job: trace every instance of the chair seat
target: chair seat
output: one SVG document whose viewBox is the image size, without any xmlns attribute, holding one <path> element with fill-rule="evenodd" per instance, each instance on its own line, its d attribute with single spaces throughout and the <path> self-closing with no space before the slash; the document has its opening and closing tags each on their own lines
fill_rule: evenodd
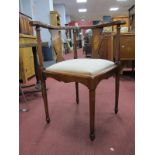
<svg viewBox="0 0 155 155">
<path fill-rule="evenodd" d="M 46 69 L 47 72 L 54 72 L 58 73 L 79 75 L 90 76 L 94 76 L 99 74 L 115 65 L 114 62 L 102 59 L 92 59 L 83 58 L 79 59 L 75 59 L 67 60 L 60 62 L 57 63 L 47 68 Z"/>
</svg>

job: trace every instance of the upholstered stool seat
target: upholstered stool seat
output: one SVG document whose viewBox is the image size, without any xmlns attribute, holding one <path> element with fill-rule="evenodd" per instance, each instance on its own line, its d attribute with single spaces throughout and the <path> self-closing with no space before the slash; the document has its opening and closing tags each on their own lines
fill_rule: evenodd
<svg viewBox="0 0 155 155">
<path fill-rule="evenodd" d="M 74 76 L 78 75 L 77 76 L 81 75 L 85 76 L 89 76 L 93 77 L 98 74 L 103 73 L 103 71 L 108 69 L 109 68 L 113 67 L 115 65 L 114 62 L 108 60 L 100 59 L 92 59 L 86 58 L 82 58 L 80 59 L 73 59 L 60 62 L 53 65 L 47 68 L 46 69 L 47 72 L 51 72 L 67 74 L 73 74 Z"/>
</svg>

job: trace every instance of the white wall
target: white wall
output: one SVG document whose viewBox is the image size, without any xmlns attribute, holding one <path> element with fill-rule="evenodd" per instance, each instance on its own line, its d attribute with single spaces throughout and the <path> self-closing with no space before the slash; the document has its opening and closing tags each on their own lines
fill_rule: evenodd
<svg viewBox="0 0 155 155">
<path fill-rule="evenodd" d="M 19 4 L 20 6 L 20 11 L 25 14 L 31 17 L 32 17 L 32 13 L 31 4 L 31 0 L 20 0 Z"/>
<path fill-rule="evenodd" d="M 19 0 L 19 10 L 21 13 L 23 9 L 22 5 L 22 2 L 23 1 Z"/>
<path fill-rule="evenodd" d="M 50 11 L 53 11 L 53 0 L 49 0 Z"/>
<path fill-rule="evenodd" d="M 50 15 L 49 17 L 50 13 L 49 0 L 33 0 L 33 9 L 32 7 L 33 15 L 33 20 L 37 20 L 43 22 L 47 24 L 50 24 Z M 50 36 L 49 31 L 45 29 L 41 29 L 41 37 L 42 41 L 47 42 L 51 43 L 50 42 Z"/>
<path fill-rule="evenodd" d="M 20 6 L 21 12 L 28 15 L 32 17 L 33 20 L 37 20 L 43 22 L 47 24 L 50 24 L 50 11 L 53 11 L 49 9 L 53 9 L 53 0 L 20 0 Z M 45 29 L 41 29 L 41 38 L 43 42 L 47 42 L 51 43 L 50 35 L 49 31 Z"/>
<path fill-rule="evenodd" d="M 71 19 L 69 15 L 66 15 L 66 23 L 67 25 L 70 21 L 71 23 Z"/>
</svg>

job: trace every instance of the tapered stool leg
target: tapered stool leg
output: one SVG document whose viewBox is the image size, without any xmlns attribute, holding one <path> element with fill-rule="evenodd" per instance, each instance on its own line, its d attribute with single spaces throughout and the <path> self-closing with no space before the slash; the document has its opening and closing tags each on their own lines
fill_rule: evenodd
<svg viewBox="0 0 155 155">
<path fill-rule="evenodd" d="M 37 70 L 38 72 L 37 77 L 38 75 L 38 80 L 41 80 L 41 84 L 42 94 L 44 102 L 45 113 L 46 117 L 46 122 L 49 123 L 50 121 L 50 119 L 48 109 L 47 93 L 46 90 L 46 84 L 45 82 L 46 78 L 43 72 L 44 69 L 43 64 L 42 48 L 42 44 L 40 32 L 40 27 L 38 26 L 36 26 L 37 43 L 37 50 L 39 61 L 38 65 L 37 66 Z"/>
<path fill-rule="evenodd" d="M 42 92 L 43 99 L 44 103 L 45 112 L 46 118 L 46 122 L 49 123 L 50 121 L 49 113 L 48 109 L 48 105 L 47 94 L 46 85 L 46 81 L 45 80 L 41 80 Z"/>
<path fill-rule="evenodd" d="M 119 92 L 119 85 L 120 77 L 120 73 L 119 68 L 117 72 L 116 71 L 115 82 L 115 109 L 114 110 L 116 115 L 118 112 L 118 106 Z"/>
<path fill-rule="evenodd" d="M 91 140 L 93 141 L 95 138 L 95 131 L 94 127 L 95 119 L 95 89 L 91 90 L 89 90 L 89 104 L 90 118 L 90 135 L 89 135 Z"/>
<path fill-rule="evenodd" d="M 76 94 L 76 102 L 78 105 L 79 101 L 79 86 L 78 82 L 75 82 Z"/>
</svg>

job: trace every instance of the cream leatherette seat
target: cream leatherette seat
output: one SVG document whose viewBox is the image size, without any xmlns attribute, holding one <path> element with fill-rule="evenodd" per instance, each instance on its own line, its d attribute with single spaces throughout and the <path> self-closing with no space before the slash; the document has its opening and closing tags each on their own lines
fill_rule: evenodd
<svg viewBox="0 0 155 155">
<path fill-rule="evenodd" d="M 102 59 L 92 59 L 86 58 L 82 58 L 80 59 L 75 59 L 67 60 L 60 62 L 57 63 L 47 68 L 46 69 L 47 72 L 54 72 L 58 73 L 60 72 L 64 74 L 66 73 L 67 75 L 70 74 L 78 75 L 79 77 L 79 74 L 85 76 L 92 76 L 92 77 L 101 73 L 102 73 L 109 68 L 115 65 L 114 62 Z"/>
</svg>

